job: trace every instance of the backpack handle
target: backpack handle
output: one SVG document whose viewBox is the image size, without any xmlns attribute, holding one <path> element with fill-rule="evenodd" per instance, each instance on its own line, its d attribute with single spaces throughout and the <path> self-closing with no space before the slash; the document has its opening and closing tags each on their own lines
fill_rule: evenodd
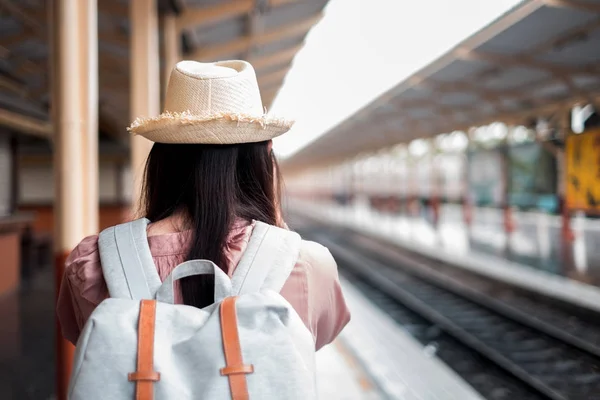
<svg viewBox="0 0 600 400">
<path fill-rule="evenodd" d="M 178 265 L 168 276 L 161 285 L 156 294 L 156 300 L 165 303 L 174 304 L 174 289 L 173 285 L 174 281 L 190 276 L 206 274 L 214 274 L 215 278 L 214 299 L 215 303 L 219 303 L 225 298 L 230 296 L 232 291 L 231 280 L 224 272 L 211 261 L 207 260 L 190 260 Z"/>
</svg>

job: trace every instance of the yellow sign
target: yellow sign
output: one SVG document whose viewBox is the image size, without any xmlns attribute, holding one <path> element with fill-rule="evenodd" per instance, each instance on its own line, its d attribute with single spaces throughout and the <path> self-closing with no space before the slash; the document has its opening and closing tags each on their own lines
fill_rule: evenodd
<svg viewBox="0 0 600 400">
<path fill-rule="evenodd" d="M 567 138 L 566 149 L 566 163 L 567 170 L 566 195 L 567 207 L 574 210 L 595 211 L 600 211 L 600 129 L 596 129 L 577 135 L 571 135 Z"/>
</svg>

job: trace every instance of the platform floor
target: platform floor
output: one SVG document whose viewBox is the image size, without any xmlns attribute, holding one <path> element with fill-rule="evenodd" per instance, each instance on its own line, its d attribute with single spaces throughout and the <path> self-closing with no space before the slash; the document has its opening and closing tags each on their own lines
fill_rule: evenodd
<svg viewBox="0 0 600 400">
<path fill-rule="evenodd" d="M 50 267 L 37 271 L 28 281 L 24 283 L 19 291 L 0 298 L 0 366 L 0 399 L 13 400 L 45 400 L 53 398 L 54 386 L 54 364 L 55 360 L 54 349 L 55 313 L 54 302 L 53 275 Z"/>
<path fill-rule="evenodd" d="M 326 346 L 318 352 L 316 356 L 317 364 L 317 380 L 319 399 L 352 400 L 374 400 L 383 399 L 380 393 L 357 359 L 352 355 L 346 346 L 340 339 L 333 343 L 333 344 Z"/>
<path fill-rule="evenodd" d="M 26 282 L 20 291 L 0 298 L 0 316 L 2 323 L 0 327 L 0 400 L 45 400 L 54 399 L 54 298 L 52 269 L 46 268 L 36 272 L 30 281 Z M 356 360 L 341 341 L 337 341 L 317 353 L 318 386 L 321 399 L 344 400 L 372 400 L 380 398 L 379 393 Z"/>
<path fill-rule="evenodd" d="M 473 223 L 470 227 L 463 224 L 461 210 L 453 205 L 442 209 L 438 226 L 433 226 L 426 216 L 412 217 L 380 213 L 361 203 L 346 207 L 337 204 L 291 201 L 290 211 L 318 221 L 355 230 L 408 249 L 485 275 L 600 312 L 600 221 L 574 218 L 573 222 L 575 237 L 574 242 L 563 244 L 560 238 L 560 222 L 556 216 L 521 213 L 515 215 L 516 229 L 510 236 L 505 234 L 502 227 L 502 216 L 498 210 L 475 210 Z"/>
<path fill-rule="evenodd" d="M 388 317 L 350 285 L 343 281 L 345 294 L 352 313 L 352 320 L 337 340 L 317 353 L 317 366 L 319 395 L 321 399 L 342 400 L 365 400 L 388 399 L 413 400 L 479 400 L 478 395 L 456 375 L 435 359 L 423 352 L 421 345 L 409 336 Z M 45 400 L 54 399 L 54 299 L 52 273 L 50 267 L 39 271 L 19 292 L 0 298 L 0 316 L 2 320 L 0 332 L 0 400 Z M 426 370 L 427 379 L 422 379 Z M 440 390 L 448 395 L 439 395 Z"/>
</svg>

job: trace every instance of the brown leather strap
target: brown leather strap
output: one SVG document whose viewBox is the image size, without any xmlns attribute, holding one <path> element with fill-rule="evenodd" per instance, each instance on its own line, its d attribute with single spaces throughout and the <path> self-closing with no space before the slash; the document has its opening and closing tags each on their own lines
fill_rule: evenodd
<svg viewBox="0 0 600 400">
<path fill-rule="evenodd" d="M 156 308 L 156 300 L 141 300 L 140 305 L 140 309 L 138 331 L 138 348 L 137 371 L 129 374 L 128 379 L 136 382 L 136 400 L 153 400 L 153 382 L 160 381 L 160 373 L 154 371 L 153 358 Z"/>
<path fill-rule="evenodd" d="M 235 305 L 236 297 L 227 297 L 221 304 L 220 309 L 221 327 L 226 366 L 220 370 L 221 375 L 228 376 L 231 392 L 232 400 L 248 400 L 249 396 L 245 374 L 253 373 L 254 369 L 253 365 L 244 365 L 237 326 L 237 318 Z"/>
</svg>

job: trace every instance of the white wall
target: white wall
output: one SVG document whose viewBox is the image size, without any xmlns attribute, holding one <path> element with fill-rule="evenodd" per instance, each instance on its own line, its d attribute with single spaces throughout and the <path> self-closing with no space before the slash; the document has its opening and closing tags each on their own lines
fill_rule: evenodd
<svg viewBox="0 0 600 400">
<path fill-rule="evenodd" d="M 54 178 L 52 168 L 50 164 L 46 165 L 37 164 L 31 165 L 21 165 L 19 167 L 18 180 L 19 178 L 19 193 L 18 198 L 19 204 L 47 204 L 52 203 L 54 196 Z"/>
<path fill-rule="evenodd" d="M 19 170 L 19 204 L 49 204 L 53 202 L 54 198 L 54 179 L 53 170 L 51 164 L 36 164 L 21 163 Z M 99 199 L 101 203 L 115 203 L 125 200 L 118 198 L 118 169 L 115 162 L 101 162 L 99 169 Z M 127 182 L 126 174 L 123 179 Z"/>
</svg>

